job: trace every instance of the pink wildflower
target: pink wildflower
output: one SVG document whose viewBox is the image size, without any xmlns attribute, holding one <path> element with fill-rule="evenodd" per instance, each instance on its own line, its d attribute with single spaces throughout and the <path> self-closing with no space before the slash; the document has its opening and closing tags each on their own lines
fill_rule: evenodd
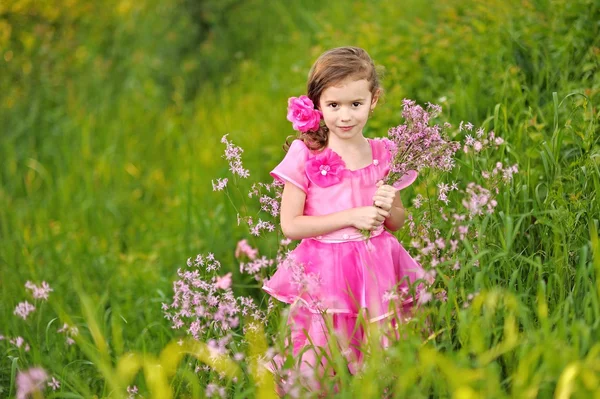
<svg viewBox="0 0 600 399">
<path fill-rule="evenodd" d="M 458 240 L 450 240 L 450 243 L 451 247 L 450 252 L 455 252 L 457 250 L 458 244 Z"/>
<path fill-rule="evenodd" d="M 22 346 L 27 353 L 30 349 L 29 343 L 28 345 L 21 336 L 17 336 L 16 338 L 12 339 L 9 340 L 10 343 L 20 349 Z"/>
<path fill-rule="evenodd" d="M 225 275 L 221 277 L 222 276 L 216 276 L 215 288 L 220 289 L 226 290 L 230 288 L 232 283 L 232 277 L 231 279 L 232 273 L 230 272 Z"/>
<path fill-rule="evenodd" d="M 392 289 L 393 290 L 385 291 L 382 299 L 384 303 L 387 303 L 391 301 L 397 300 L 399 297 L 396 291 Z"/>
<path fill-rule="evenodd" d="M 42 281 L 40 288 L 29 281 L 28 280 L 25 284 L 26 288 L 32 291 L 32 294 L 35 300 L 36 299 L 48 300 L 49 293 L 53 291 L 53 290 L 46 281 Z"/>
<path fill-rule="evenodd" d="M 424 199 L 422 195 L 421 194 L 417 194 L 417 195 L 413 200 L 413 206 L 417 209 L 419 209 L 422 205 L 424 201 Z"/>
<path fill-rule="evenodd" d="M 239 259 L 244 255 L 247 256 L 250 260 L 254 260 L 258 254 L 258 250 L 251 247 L 248 243 L 246 239 L 245 239 L 238 241 L 235 252 L 235 257 Z"/>
<path fill-rule="evenodd" d="M 134 385 L 135 386 L 129 386 L 127 387 L 128 399 L 132 399 L 136 397 L 138 394 L 138 387 Z"/>
<path fill-rule="evenodd" d="M 226 178 L 217 178 L 217 180 L 216 185 L 214 181 L 212 181 L 213 191 L 220 191 L 224 190 L 227 185 L 228 181 L 228 179 Z"/>
<path fill-rule="evenodd" d="M 446 302 L 447 300 L 447 294 L 446 290 L 442 290 L 436 294 L 435 297 L 439 300 L 443 302 Z"/>
<path fill-rule="evenodd" d="M 35 310 L 35 306 L 34 306 L 26 301 L 25 301 L 18 304 L 13 313 L 14 314 L 26 320 L 29 314 Z"/>
<path fill-rule="evenodd" d="M 280 201 L 276 198 L 272 198 L 266 195 L 262 195 L 259 200 L 259 201 L 261 205 L 261 210 L 271 214 L 271 216 L 276 217 L 279 215 L 280 205 Z"/>
<path fill-rule="evenodd" d="M 246 263 L 240 263 L 240 273 L 246 273 L 252 275 L 257 274 L 260 270 L 264 269 L 273 265 L 274 261 L 263 256 L 262 257 L 254 260 L 254 261 Z"/>
<path fill-rule="evenodd" d="M 235 145 L 231 142 L 227 140 L 227 134 L 222 137 L 221 142 L 226 145 L 225 153 L 223 157 L 229 162 L 230 170 L 232 174 L 237 175 L 243 178 L 249 177 L 249 171 L 243 168 L 243 164 L 241 158 L 241 154 L 243 153 L 243 149 L 240 147 Z M 222 181 L 220 184 L 224 187 Z M 217 183 L 217 187 L 219 187 L 219 183 Z"/>
<path fill-rule="evenodd" d="M 258 223 L 253 226 L 250 230 L 250 234 L 254 235 L 255 236 L 259 236 L 261 235 L 261 231 L 266 230 L 270 232 L 274 232 L 276 228 L 274 224 L 270 222 L 259 219 Z"/>
<path fill-rule="evenodd" d="M 216 396 L 221 397 L 219 398 L 224 398 L 226 397 L 226 393 L 225 388 L 214 383 L 209 383 L 206 388 L 205 392 L 206 396 L 210 398 Z"/>
<path fill-rule="evenodd" d="M 389 172 L 385 179 L 386 184 L 392 185 L 411 171 L 418 171 L 428 168 L 444 171 L 450 171 L 454 166 L 454 155 L 461 145 L 457 142 L 448 141 L 444 136 L 442 128 L 438 125 L 430 126 L 429 121 L 432 115 L 427 111 L 432 111 L 431 104 L 426 111 L 412 100 L 404 99 L 403 104 L 403 110 L 402 115 L 407 122 L 388 130 L 388 150 L 393 154 Z"/>
<path fill-rule="evenodd" d="M 420 293 L 417 303 L 420 305 L 430 302 L 432 300 L 433 296 L 430 292 L 424 291 Z"/>
<path fill-rule="evenodd" d="M 60 388 L 60 382 L 54 377 L 52 377 L 52 380 L 48 382 L 48 386 L 52 388 L 53 391 L 55 391 Z"/>
<path fill-rule="evenodd" d="M 74 326 L 71 326 L 64 322 L 63 327 L 62 327 L 57 330 L 58 333 L 64 333 L 66 336 L 65 340 L 67 344 L 69 346 L 74 344 L 75 342 L 72 338 L 73 336 L 77 336 L 79 332 L 78 328 Z"/>
<path fill-rule="evenodd" d="M 36 367 L 35 368 L 31 368 L 25 371 L 20 371 L 17 376 L 16 381 L 17 389 L 17 393 L 16 395 L 17 399 L 25 399 L 29 396 L 33 394 L 38 393 L 42 390 L 44 383 L 48 378 L 46 371 L 42 368 Z"/>
</svg>

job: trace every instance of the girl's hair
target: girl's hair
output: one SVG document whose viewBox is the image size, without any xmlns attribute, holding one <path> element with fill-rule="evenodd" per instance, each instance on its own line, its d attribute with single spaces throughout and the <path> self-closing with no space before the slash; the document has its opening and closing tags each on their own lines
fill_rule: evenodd
<svg viewBox="0 0 600 399">
<path fill-rule="evenodd" d="M 379 74 L 369 54 L 363 49 L 358 47 L 346 46 L 331 49 L 323 53 L 316 61 L 311 68 L 308 76 L 307 89 L 307 95 L 312 101 L 317 108 L 319 106 L 320 98 L 324 90 L 330 86 L 334 86 L 349 78 L 356 80 L 366 79 L 369 83 L 369 88 L 373 96 L 377 91 L 381 91 Z M 319 150 L 327 145 L 329 129 L 324 124 L 315 132 L 298 133 L 297 138 L 303 140 L 307 147 L 313 150 Z"/>
</svg>

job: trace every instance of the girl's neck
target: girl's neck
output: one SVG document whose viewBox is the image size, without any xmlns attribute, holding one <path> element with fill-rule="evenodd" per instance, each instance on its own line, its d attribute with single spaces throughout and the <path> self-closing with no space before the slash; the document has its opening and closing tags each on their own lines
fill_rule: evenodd
<svg viewBox="0 0 600 399">
<path fill-rule="evenodd" d="M 329 140 L 327 147 L 334 151 L 336 153 L 342 158 L 348 169 L 353 170 L 361 169 L 372 162 L 372 150 L 368 141 L 364 136 L 360 135 L 350 140 Z"/>
<path fill-rule="evenodd" d="M 369 145 L 367 139 L 362 135 L 360 135 L 348 140 L 341 140 L 330 136 L 326 147 L 327 147 L 339 154 L 361 152 L 365 150 Z"/>
</svg>

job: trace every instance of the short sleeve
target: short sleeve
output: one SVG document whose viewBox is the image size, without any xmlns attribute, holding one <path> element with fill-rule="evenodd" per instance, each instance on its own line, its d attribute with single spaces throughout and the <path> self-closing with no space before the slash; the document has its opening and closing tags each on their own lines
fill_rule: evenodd
<svg viewBox="0 0 600 399">
<path fill-rule="evenodd" d="M 289 182 L 293 184 L 302 190 L 307 194 L 308 188 L 308 178 L 305 171 L 305 165 L 310 152 L 302 140 L 294 140 L 284 158 L 270 173 L 272 177 L 284 183 Z"/>
<path fill-rule="evenodd" d="M 387 175 L 391 167 L 392 159 L 391 155 L 393 150 L 395 146 L 394 142 L 387 138 L 383 138 L 379 141 L 381 142 L 380 149 L 380 155 L 385 165 L 385 174 Z M 405 175 L 391 185 L 398 191 L 410 186 L 418 177 L 418 172 L 414 170 L 408 170 Z"/>
<path fill-rule="evenodd" d="M 380 156 L 385 164 L 389 164 L 391 161 L 391 153 L 395 145 L 394 144 L 390 139 L 386 138 L 380 138 L 382 139 L 378 140 L 380 144 L 379 147 L 378 145 L 379 149 Z"/>
</svg>

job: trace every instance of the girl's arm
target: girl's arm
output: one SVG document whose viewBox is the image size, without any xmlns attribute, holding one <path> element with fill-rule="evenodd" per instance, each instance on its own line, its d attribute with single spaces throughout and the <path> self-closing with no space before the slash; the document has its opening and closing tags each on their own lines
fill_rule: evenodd
<svg viewBox="0 0 600 399">
<path fill-rule="evenodd" d="M 400 195 L 400 191 L 397 191 L 393 201 L 392 206 L 390 210 L 390 217 L 386 218 L 384 222 L 385 227 L 392 231 L 396 231 L 400 229 L 404 225 L 406 212 L 403 206 Z"/>
<path fill-rule="evenodd" d="M 392 231 L 397 231 L 403 226 L 405 219 L 405 213 L 406 213 L 401 200 L 400 191 L 398 191 L 389 185 L 384 185 L 382 181 L 377 183 L 378 188 L 373 198 L 374 202 L 374 205 L 383 209 L 389 211 L 390 216 L 385 219 L 384 223 L 385 227 Z"/>
<path fill-rule="evenodd" d="M 280 215 L 282 231 L 287 238 L 297 240 L 326 234 L 347 227 L 354 227 L 360 229 L 366 229 L 373 230 L 382 224 L 386 217 L 390 216 L 389 212 L 373 206 L 354 208 L 321 216 L 307 216 L 303 215 L 305 203 L 306 195 L 303 191 L 292 183 L 286 182 L 283 191 L 281 203 L 281 211 Z"/>
</svg>

